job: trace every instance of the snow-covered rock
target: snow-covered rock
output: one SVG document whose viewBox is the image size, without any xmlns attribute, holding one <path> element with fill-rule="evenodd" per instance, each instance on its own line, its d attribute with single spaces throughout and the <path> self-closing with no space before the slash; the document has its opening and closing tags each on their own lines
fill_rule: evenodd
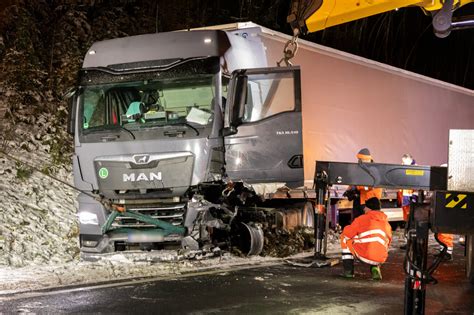
<svg viewBox="0 0 474 315">
<path fill-rule="evenodd" d="M 0 265 L 7 265 L 15 267 L 53 263 L 62 263 L 79 259 L 78 239 L 79 230 L 77 221 L 75 199 L 77 194 L 74 190 L 59 182 L 52 179 L 38 171 L 34 171 L 27 165 L 19 162 L 0 154 L 0 233 L 2 242 L 0 248 Z M 43 144 L 41 140 L 31 140 L 30 145 L 35 149 L 30 151 L 19 148 L 17 138 L 11 141 L 7 146 L 3 146 L 3 150 L 8 149 L 8 154 L 35 167 L 40 170 L 53 170 L 55 176 L 67 182 L 72 183 L 72 175 L 67 166 L 52 165 L 51 158 L 47 151 L 48 144 Z M 16 129 L 16 134 L 31 135 L 34 129 L 28 130 L 23 128 Z"/>
</svg>

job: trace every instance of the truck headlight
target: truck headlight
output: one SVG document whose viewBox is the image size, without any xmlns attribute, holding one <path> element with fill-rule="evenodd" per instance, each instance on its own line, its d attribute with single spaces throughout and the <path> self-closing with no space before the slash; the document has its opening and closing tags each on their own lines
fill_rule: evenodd
<svg viewBox="0 0 474 315">
<path fill-rule="evenodd" d="M 98 243 L 97 241 L 85 240 L 86 241 L 82 241 L 82 245 L 86 247 L 96 247 L 97 243 Z"/>
<path fill-rule="evenodd" d="M 96 214 L 89 212 L 85 211 L 79 213 L 79 221 L 81 224 L 88 225 L 98 225 L 98 218 Z"/>
</svg>

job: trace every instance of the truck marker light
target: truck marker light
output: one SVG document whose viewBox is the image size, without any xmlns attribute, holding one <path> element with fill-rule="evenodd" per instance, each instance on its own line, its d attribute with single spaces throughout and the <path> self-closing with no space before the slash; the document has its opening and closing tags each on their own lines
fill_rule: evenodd
<svg viewBox="0 0 474 315">
<path fill-rule="evenodd" d="M 106 179 L 108 177 L 109 173 L 107 168 L 103 167 L 100 169 L 99 170 L 98 174 L 101 179 Z"/>
<path fill-rule="evenodd" d="M 208 44 L 212 42 L 212 39 L 210 38 L 205 38 L 204 41 L 204 43 Z"/>
</svg>

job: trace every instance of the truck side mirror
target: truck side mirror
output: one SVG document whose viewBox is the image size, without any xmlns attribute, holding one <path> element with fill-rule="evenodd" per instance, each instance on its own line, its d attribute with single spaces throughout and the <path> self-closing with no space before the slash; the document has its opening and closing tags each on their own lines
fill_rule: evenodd
<svg viewBox="0 0 474 315">
<path fill-rule="evenodd" d="M 63 95 L 63 99 L 67 100 L 68 106 L 68 121 L 67 132 L 72 135 L 74 135 L 75 131 L 76 110 L 77 92 L 78 90 L 75 88 L 69 88 L 65 94 Z"/>
<path fill-rule="evenodd" d="M 245 105 L 247 100 L 248 78 L 245 74 L 237 77 L 234 93 L 234 100 L 232 110 L 233 114 L 232 115 L 231 125 L 236 126 L 240 125 L 244 116 Z"/>
<path fill-rule="evenodd" d="M 229 118 L 228 122 L 230 127 L 236 127 L 241 124 L 244 113 L 245 104 L 247 95 L 247 88 L 248 78 L 245 74 L 245 70 L 236 70 L 232 75 L 227 104 Z"/>
</svg>

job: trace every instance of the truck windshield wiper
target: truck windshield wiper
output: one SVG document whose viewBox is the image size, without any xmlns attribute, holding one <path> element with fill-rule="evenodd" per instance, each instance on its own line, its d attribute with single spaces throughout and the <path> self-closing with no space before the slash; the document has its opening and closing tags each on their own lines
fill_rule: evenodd
<svg viewBox="0 0 474 315">
<path fill-rule="evenodd" d="M 137 139 L 136 138 L 133 132 L 127 128 L 123 125 L 119 124 L 120 128 L 126 131 L 132 136 L 133 140 Z"/>
<path fill-rule="evenodd" d="M 179 123 L 175 123 L 169 124 L 166 126 L 182 125 L 186 126 L 190 128 L 196 132 L 196 136 L 199 136 L 200 134 L 197 128 L 194 127 L 190 124 L 186 122 L 181 122 Z"/>
<path fill-rule="evenodd" d="M 93 132 L 104 132 L 117 131 L 120 129 L 127 131 L 132 137 L 134 141 L 136 138 L 133 132 L 130 130 L 121 125 L 115 125 L 120 127 L 112 127 L 112 128 L 109 126 L 95 127 L 92 129 L 85 130 L 85 134 L 89 134 Z"/>
</svg>

